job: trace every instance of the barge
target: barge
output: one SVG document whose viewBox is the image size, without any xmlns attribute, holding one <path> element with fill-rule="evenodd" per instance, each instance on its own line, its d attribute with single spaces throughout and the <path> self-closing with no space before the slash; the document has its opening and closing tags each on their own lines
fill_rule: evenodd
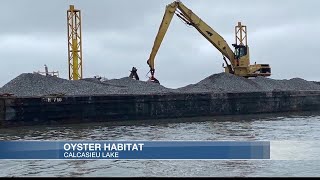
<svg viewBox="0 0 320 180">
<path fill-rule="evenodd" d="M 264 113 L 289 112 L 300 111 L 309 111 L 320 110 L 320 91 L 274 91 L 270 92 L 231 93 L 215 93 L 165 94 L 143 95 L 114 95 L 70 96 L 56 95 L 37 97 L 0 97 L 0 128 L 10 127 L 40 125 L 81 123 L 96 122 L 123 121 L 122 120 L 131 121 L 148 119 L 149 120 L 204 116 L 229 115 Z"/>
</svg>

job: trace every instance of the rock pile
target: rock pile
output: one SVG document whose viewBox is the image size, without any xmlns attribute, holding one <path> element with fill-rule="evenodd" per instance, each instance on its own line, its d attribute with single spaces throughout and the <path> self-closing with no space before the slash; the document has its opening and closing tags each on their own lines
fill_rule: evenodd
<svg viewBox="0 0 320 180">
<path fill-rule="evenodd" d="M 150 82 L 137 81 L 128 77 L 117 79 L 102 81 L 98 79 L 94 78 L 87 78 L 80 80 L 76 81 L 72 81 L 52 76 L 45 76 L 38 74 L 27 73 L 23 73 L 9 82 L 0 89 L 0 94 L 8 93 L 13 94 L 16 96 L 41 96 L 54 94 L 73 95 L 99 95 L 122 94 L 157 94 L 174 92 L 173 89 L 166 88 L 158 84 Z"/>
<path fill-rule="evenodd" d="M 0 89 L 0 94 L 5 93 L 11 93 L 17 96 L 40 96 L 54 94 L 77 95 L 93 95 L 114 94 L 118 94 L 125 93 L 125 90 L 121 88 L 112 86 L 108 86 L 94 82 L 87 81 L 83 80 L 77 81 L 72 81 L 52 76 L 45 76 L 38 74 L 27 73 L 23 73 L 9 82 Z"/>
<path fill-rule="evenodd" d="M 155 83 L 135 80 L 125 76 L 124 78 L 101 81 L 95 78 L 88 78 L 76 81 L 72 81 L 51 76 L 44 76 L 39 74 L 23 73 L 9 82 L 0 89 L 0 94 L 9 93 L 13 94 L 16 96 L 41 96 L 53 94 L 76 95 L 100 95 L 123 94 L 156 94 L 179 93 L 194 93 L 213 92 L 217 93 L 230 92 L 254 92 L 277 91 L 292 91 L 313 90 L 320 91 L 320 84 L 302 79 L 298 78 L 294 78 L 289 80 L 276 80 L 268 78 L 260 77 L 249 79 L 225 73 L 214 74 L 197 83 L 176 89 L 171 89 Z"/>
<path fill-rule="evenodd" d="M 172 93 L 178 91 L 174 89 L 167 88 L 159 84 L 151 82 L 148 82 L 136 80 L 133 79 L 128 77 L 123 77 L 125 78 L 117 79 L 110 79 L 112 80 L 103 81 L 104 84 L 120 87 L 123 87 L 127 89 L 127 93 L 130 94 L 153 94 Z"/>
<path fill-rule="evenodd" d="M 248 79 L 243 77 L 241 77 L 226 73 L 220 73 L 218 74 L 214 74 L 195 84 L 193 84 L 177 89 L 181 92 L 190 92 L 194 93 L 203 92 L 252 92 L 279 91 L 291 91 L 314 90 L 320 90 L 320 85 L 316 83 L 299 78 L 295 78 L 288 80 L 277 80 L 264 77 L 257 77 L 252 79 Z"/>
<path fill-rule="evenodd" d="M 210 76 L 195 84 L 193 84 L 177 89 L 181 92 L 189 92 L 193 93 L 208 92 L 251 92 L 260 91 L 260 87 L 255 83 L 248 79 L 230 74 L 226 73 L 220 73 L 218 74 L 214 74 Z"/>
</svg>

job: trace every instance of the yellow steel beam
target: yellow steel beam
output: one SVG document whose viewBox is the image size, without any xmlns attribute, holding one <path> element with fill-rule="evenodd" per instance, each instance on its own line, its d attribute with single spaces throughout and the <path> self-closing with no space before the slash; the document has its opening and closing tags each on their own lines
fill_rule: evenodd
<svg viewBox="0 0 320 180">
<path fill-rule="evenodd" d="M 77 80 L 82 79 L 83 75 L 82 70 L 82 37 L 81 32 L 81 11 L 76 9 L 75 9 L 73 5 L 70 5 L 69 9 L 67 12 L 68 37 L 68 56 L 69 76 L 69 80 Z"/>
</svg>

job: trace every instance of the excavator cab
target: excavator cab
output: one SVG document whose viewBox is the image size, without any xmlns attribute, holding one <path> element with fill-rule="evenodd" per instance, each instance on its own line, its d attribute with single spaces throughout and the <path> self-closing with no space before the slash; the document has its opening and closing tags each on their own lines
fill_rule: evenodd
<svg viewBox="0 0 320 180">
<path fill-rule="evenodd" d="M 241 63 L 243 66 L 243 61 L 247 61 L 248 59 L 248 57 L 244 57 L 248 54 L 248 47 L 244 45 L 242 45 L 232 44 L 232 47 L 233 45 L 235 49 L 234 52 L 234 66 L 239 67 Z"/>
<path fill-rule="evenodd" d="M 238 59 L 239 59 L 244 56 L 247 55 L 247 47 L 243 45 L 237 45 L 233 44 L 235 48 L 235 58 Z"/>
</svg>

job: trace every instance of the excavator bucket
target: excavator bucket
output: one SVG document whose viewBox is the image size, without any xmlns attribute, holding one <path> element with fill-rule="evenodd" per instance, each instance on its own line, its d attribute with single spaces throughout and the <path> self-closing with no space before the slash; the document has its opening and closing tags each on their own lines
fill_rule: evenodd
<svg viewBox="0 0 320 180">
<path fill-rule="evenodd" d="M 155 83 L 160 84 L 159 79 L 158 81 L 155 77 L 151 77 L 151 79 L 150 77 L 148 81 L 151 82 Z"/>
</svg>

